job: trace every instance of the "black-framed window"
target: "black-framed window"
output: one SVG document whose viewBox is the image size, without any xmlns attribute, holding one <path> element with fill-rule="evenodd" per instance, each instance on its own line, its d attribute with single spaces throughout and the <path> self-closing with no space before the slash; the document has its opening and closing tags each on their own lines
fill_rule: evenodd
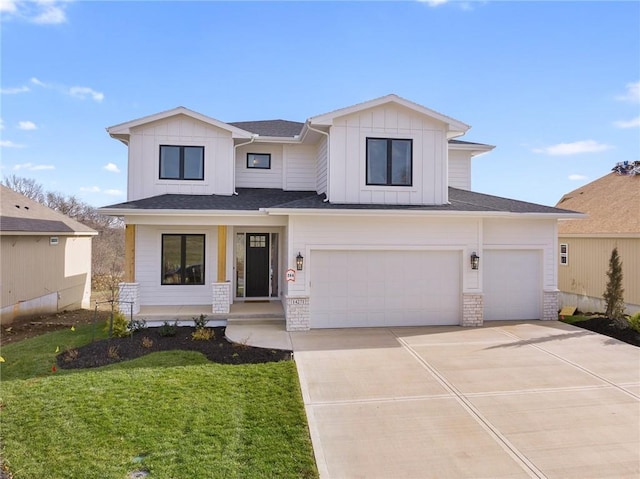
<svg viewBox="0 0 640 479">
<path fill-rule="evenodd" d="M 247 153 L 247 168 L 264 169 L 271 169 L 271 154 L 263 153 Z"/>
<path fill-rule="evenodd" d="M 568 244 L 564 243 L 560 245 L 560 264 L 563 265 L 568 265 Z"/>
<path fill-rule="evenodd" d="M 188 146 L 160 145 L 159 178 L 164 179 L 187 180 L 204 180 L 204 146 Z"/>
<path fill-rule="evenodd" d="M 370 138 L 366 138 L 366 185 L 401 186 L 412 186 L 412 139 Z"/>
<path fill-rule="evenodd" d="M 203 285 L 205 277 L 205 234 L 162 234 L 162 285 Z"/>
</svg>

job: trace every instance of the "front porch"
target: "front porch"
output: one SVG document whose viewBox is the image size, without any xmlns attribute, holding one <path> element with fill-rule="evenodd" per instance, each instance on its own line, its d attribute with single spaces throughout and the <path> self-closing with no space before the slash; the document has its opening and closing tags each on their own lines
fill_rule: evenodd
<svg viewBox="0 0 640 479">
<path fill-rule="evenodd" d="M 192 325 L 192 319 L 201 315 L 206 315 L 210 326 L 225 325 L 230 321 L 241 323 L 245 320 L 253 320 L 258 319 L 284 323 L 285 317 L 282 303 L 279 299 L 270 301 L 237 301 L 230 305 L 230 313 L 218 314 L 212 313 L 212 304 L 194 305 L 154 305 L 140 306 L 140 311 L 133 317 L 146 321 L 148 326 L 159 326 L 166 321 L 171 322 L 176 321 L 185 326 Z"/>
</svg>

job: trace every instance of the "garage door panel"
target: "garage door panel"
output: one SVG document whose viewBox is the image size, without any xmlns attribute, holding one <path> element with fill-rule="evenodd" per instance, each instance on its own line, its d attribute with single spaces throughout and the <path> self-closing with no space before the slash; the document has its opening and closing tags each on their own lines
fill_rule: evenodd
<svg viewBox="0 0 640 479">
<path fill-rule="evenodd" d="M 484 319 L 488 321 L 495 320 L 528 320 L 541 318 L 542 288 L 542 257 L 541 252 L 534 250 L 487 250 L 484 254 L 483 263 Z"/>
<path fill-rule="evenodd" d="M 461 312 L 461 270 L 460 253 L 452 251 L 311 251 L 311 328 L 344 327 L 406 326 L 437 324 L 459 324 Z"/>
</svg>

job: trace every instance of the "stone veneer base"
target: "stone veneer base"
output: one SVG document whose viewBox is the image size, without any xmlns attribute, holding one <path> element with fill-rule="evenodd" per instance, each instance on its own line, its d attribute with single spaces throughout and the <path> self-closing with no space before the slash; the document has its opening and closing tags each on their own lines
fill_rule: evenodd
<svg viewBox="0 0 640 479">
<path fill-rule="evenodd" d="M 483 325 L 483 295 L 479 293 L 463 293 L 463 316 L 461 326 L 468 327 L 475 327 Z"/>
<path fill-rule="evenodd" d="M 285 305 L 286 331 L 305 331 L 310 329 L 310 320 L 309 297 L 287 297 L 285 299 Z"/>
<path fill-rule="evenodd" d="M 218 283 L 213 283 L 212 286 L 212 313 L 217 314 L 228 314 L 230 311 L 231 289 L 231 282 L 220 282 Z"/>
</svg>

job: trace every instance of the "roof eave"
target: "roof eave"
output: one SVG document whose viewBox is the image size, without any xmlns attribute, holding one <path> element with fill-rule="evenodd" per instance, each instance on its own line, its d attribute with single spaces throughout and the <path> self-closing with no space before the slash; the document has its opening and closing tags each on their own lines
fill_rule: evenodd
<svg viewBox="0 0 640 479">
<path fill-rule="evenodd" d="M 263 210 L 228 210 L 196 209 L 139 209 L 117 208 L 99 208 L 98 211 L 102 214 L 110 216 L 198 216 L 264 216 Z"/>
<path fill-rule="evenodd" d="M 524 213 L 501 211 L 474 211 L 440 210 L 400 209 L 350 209 L 296 208 L 265 208 L 260 210 L 272 215 L 323 215 L 346 216 L 378 216 L 382 215 L 405 216 L 445 216 L 468 217 L 503 217 L 537 219 L 577 219 L 587 216 L 580 213 Z"/>
<path fill-rule="evenodd" d="M 0 233 L 1 236 L 96 236 L 99 234 L 97 231 L 87 232 L 71 231 L 73 232 L 67 231 L 62 232 L 60 231 L 43 232 L 41 231 L 12 231 L 2 230 Z"/>
</svg>

